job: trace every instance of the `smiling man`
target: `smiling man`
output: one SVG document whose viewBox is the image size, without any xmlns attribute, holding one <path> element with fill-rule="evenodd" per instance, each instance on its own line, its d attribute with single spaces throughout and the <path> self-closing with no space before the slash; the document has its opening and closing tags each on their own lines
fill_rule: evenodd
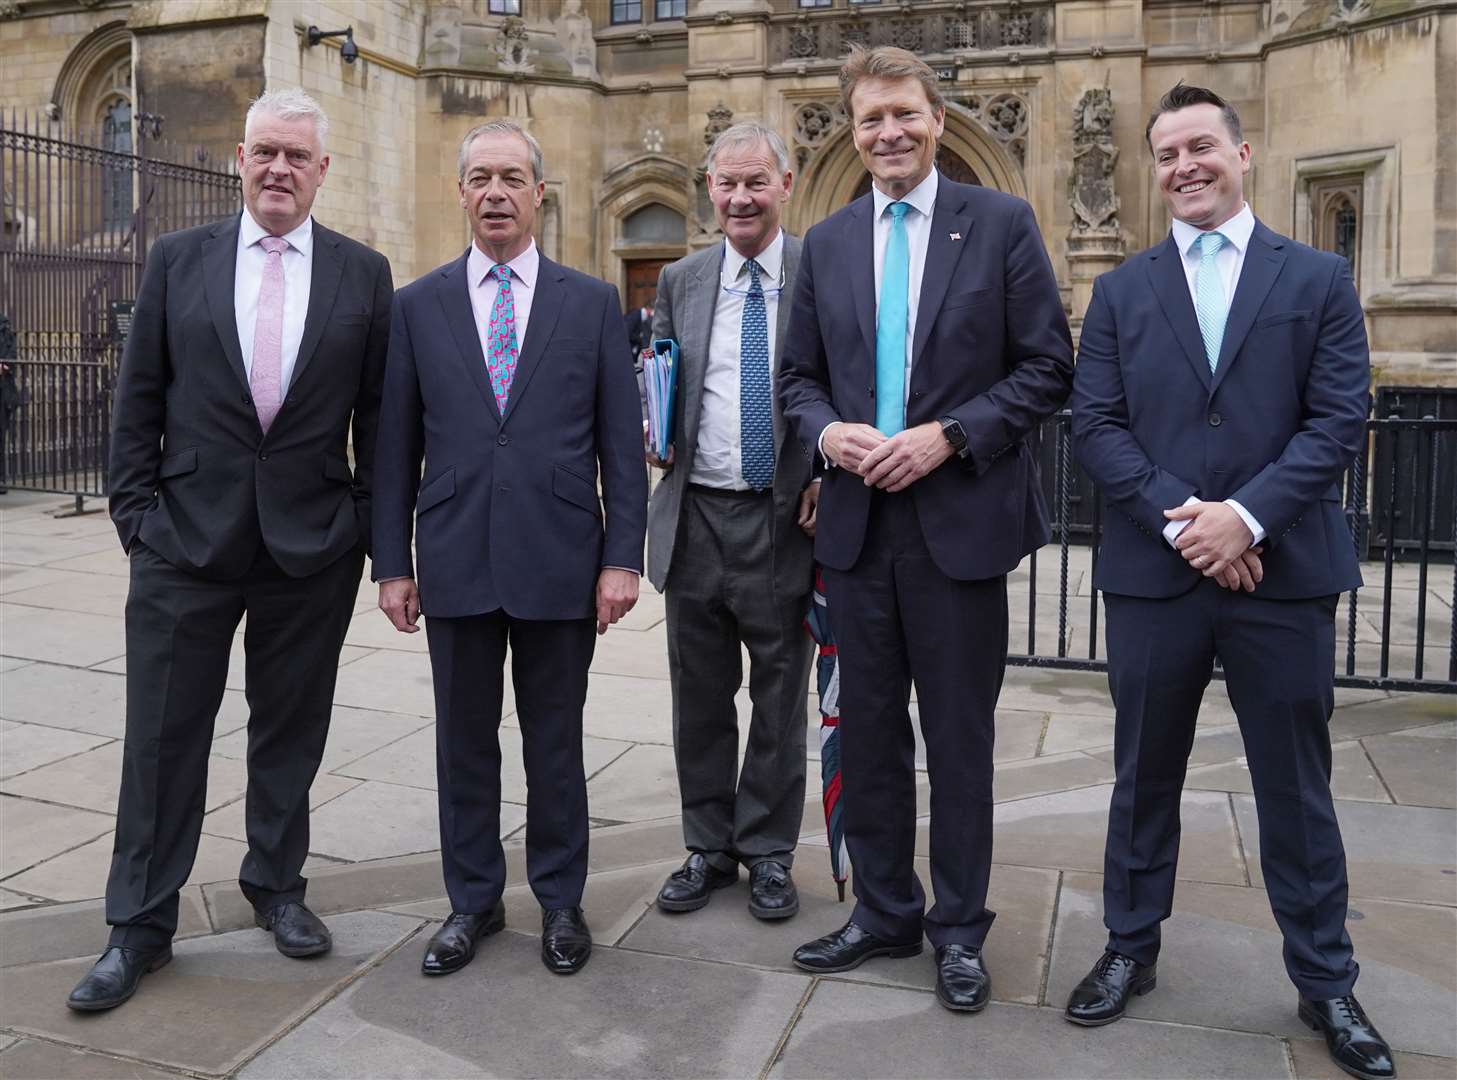
<svg viewBox="0 0 1457 1080">
<path fill-rule="evenodd" d="M 1339 1067 L 1367 1080 L 1395 1075 L 1389 1049 L 1351 992 L 1358 973 L 1346 927 L 1346 862 L 1329 787 L 1336 595 L 1360 584 L 1360 572 L 1340 501 L 1340 480 L 1364 442 L 1369 360 L 1363 316 L 1346 260 L 1278 236 L 1254 217 L 1242 194 L 1252 155 L 1234 108 L 1211 90 L 1180 84 L 1164 95 L 1146 128 L 1158 189 L 1174 220 L 1169 238 L 1096 281 L 1082 334 L 1073 401 L 1075 446 L 1109 506 L 1095 579 L 1105 598 L 1110 686 L 1116 709 L 1116 781 L 1110 805 L 1104 881 L 1106 952 L 1070 996 L 1066 1016 L 1090 1027 L 1118 1020 L 1130 996 L 1154 990 L 1161 922 L 1171 913 L 1180 836 L 1180 796 L 1202 698 L 1218 659 L 1244 740 L 1259 824 L 1261 867 L 1303 1022 L 1322 1033 Z M 1232 973 L 1210 977 L 1238 993 L 1244 980 Z"/>
<path fill-rule="evenodd" d="M 592 940 L 580 906 L 587 868 L 588 823 L 581 720 L 595 639 L 636 603 L 642 563 L 646 493 L 637 387 L 622 354 L 627 344 L 616 288 L 550 261 L 535 245 L 533 230 L 546 186 L 540 145 L 515 121 L 496 119 L 467 132 L 458 152 L 459 197 L 474 239 L 465 255 L 418 278 L 397 295 L 380 428 L 374 569 L 380 606 L 398 632 L 414 633 L 424 612 L 435 692 L 438 783 L 443 871 L 452 912 L 428 943 L 421 965 L 424 975 L 447 975 L 472 961 L 478 940 L 503 928 L 506 867 L 500 836 L 500 725 L 508 644 L 527 785 L 526 859 L 528 879 L 543 912 L 542 961 L 555 974 L 572 974 L 589 960 Z"/>
<path fill-rule="evenodd" d="M 111 945 L 67 1000 L 73 1010 L 113 1008 L 132 995 L 142 975 L 169 962 L 179 900 L 199 843 L 214 722 L 223 695 L 235 630 L 246 612 L 244 645 L 248 727 L 247 851 L 238 883 L 281 953 L 291 957 L 317 956 L 332 945 L 328 928 L 303 904 L 309 832 L 307 797 L 326 741 L 337 665 L 369 543 L 371 477 L 393 289 L 386 258 L 312 220 L 311 207 L 328 171 L 327 120 L 317 104 L 298 89 L 265 92 L 249 109 L 237 155 L 245 207 L 239 217 L 160 237 L 149 253 L 117 385 L 110 463 L 110 512 L 131 563 L 126 613 L 127 679 L 126 737 L 114 851 L 105 899 Z"/>
<path fill-rule="evenodd" d="M 657 901 L 664 911 L 685 912 L 704 907 L 714 890 L 736 882 L 741 864 L 750 872 L 749 912 L 763 921 L 792 917 L 800 905 L 790 869 L 803 815 L 806 768 L 806 712 L 811 643 L 803 628 L 812 580 L 811 542 L 818 488 L 774 398 L 773 384 L 788 322 L 787 292 L 796 279 L 801 243 L 779 226 L 793 183 L 786 147 L 778 133 L 759 123 L 740 123 L 719 134 L 707 157 L 708 188 L 725 241 L 665 267 L 660 278 L 653 336 L 679 340 L 681 351 L 675 435 L 669 462 L 647 460 L 669 471 L 654 492 L 649 510 L 649 578 L 666 598 L 674 741 L 688 859 L 664 884 Z M 736 695 L 742 684 L 741 647 L 748 652 L 751 720 L 741 769 Z"/>
<path fill-rule="evenodd" d="M 873 191 L 808 231 L 779 382 L 782 405 L 808 454 L 821 453 L 829 464 L 818 509 L 815 555 L 823 565 L 829 612 L 840 659 L 840 720 L 844 817 L 857 904 L 847 925 L 797 950 L 795 964 L 812 972 L 847 971 L 873 956 L 918 955 L 924 933 L 936 948 L 937 999 L 950 1010 L 976 1012 L 988 1002 L 991 984 L 981 948 L 994 916 L 986 907 L 991 854 L 994 717 L 1007 651 L 1006 574 L 1051 535 L 1037 468 L 1025 438 L 1066 399 L 1072 373 L 1072 346 L 1055 279 L 1032 210 L 1023 200 L 940 177 L 933 164 L 946 116 L 935 73 L 908 51 L 852 49 L 840 72 L 841 95 Z M 915 741 L 907 703 L 914 682 L 930 780 L 930 860 L 936 903 L 929 912 L 914 864 L 917 813 Z"/>
</svg>

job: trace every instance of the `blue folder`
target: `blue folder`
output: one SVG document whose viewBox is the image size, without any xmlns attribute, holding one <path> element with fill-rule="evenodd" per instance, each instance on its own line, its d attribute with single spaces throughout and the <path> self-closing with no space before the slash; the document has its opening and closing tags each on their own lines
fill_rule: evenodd
<svg viewBox="0 0 1457 1080">
<path fill-rule="evenodd" d="M 673 412 L 679 357 L 679 345 L 674 339 L 655 339 L 652 344 L 651 352 L 644 350 L 643 363 L 643 376 L 648 416 L 648 444 L 659 458 L 666 458 L 673 436 Z"/>
</svg>

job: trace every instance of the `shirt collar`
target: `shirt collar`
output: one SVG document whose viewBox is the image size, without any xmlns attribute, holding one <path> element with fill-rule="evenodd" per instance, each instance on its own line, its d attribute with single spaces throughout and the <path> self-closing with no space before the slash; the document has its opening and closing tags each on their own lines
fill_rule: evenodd
<svg viewBox="0 0 1457 1080">
<path fill-rule="evenodd" d="M 754 258 L 762 272 L 761 283 L 766 285 L 779 283 L 782 262 L 784 243 L 784 234 L 781 228 L 767 248 Z M 735 282 L 743 271 L 748 259 L 737 251 L 732 244 L 724 240 L 724 252 L 723 281 L 729 283 Z"/>
<path fill-rule="evenodd" d="M 896 201 L 903 201 L 928 218 L 932 215 L 938 189 L 938 170 L 934 168 L 919 184 L 900 200 L 894 199 L 872 184 L 871 189 L 874 201 L 875 220 L 879 221 L 887 206 Z"/>
<path fill-rule="evenodd" d="M 1193 225 L 1176 218 L 1172 221 L 1171 229 L 1174 240 L 1181 254 L 1187 256 L 1192 246 L 1203 233 L 1209 231 L 1219 231 L 1224 237 L 1226 242 L 1238 252 L 1242 253 L 1246 251 L 1255 225 L 1255 219 L 1248 203 L 1244 203 L 1240 211 L 1234 216 L 1214 230 L 1203 230 Z"/>
<path fill-rule="evenodd" d="M 506 264 L 510 268 L 513 281 L 519 281 L 525 288 L 532 288 L 536 279 L 539 266 L 540 256 L 533 237 L 524 251 Z M 477 287 L 483 284 L 495 264 L 473 241 L 468 254 L 467 266 L 468 280 Z"/>
<path fill-rule="evenodd" d="M 243 211 L 240 226 L 240 246 L 244 249 L 252 246 L 264 237 L 272 235 L 254 219 L 249 210 L 245 207 Z M 312 239 L 312 219 L 310 215 L 296 228 L 282 237 L 293 249 L 306 256 L 310 254 Z"/>
</svg>

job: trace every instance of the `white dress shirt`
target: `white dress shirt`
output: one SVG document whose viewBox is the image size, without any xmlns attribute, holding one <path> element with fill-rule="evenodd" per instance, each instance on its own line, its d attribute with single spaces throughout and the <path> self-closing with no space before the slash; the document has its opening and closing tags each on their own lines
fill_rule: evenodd
<svg viewBox="0 0 1457 1080">
<path fill-rule="evenodd" d="M 900 200 L 896 200 L 872 184 L 874 285 L 877 325 L 884 258 L 892 230 L 893 216 L 887 209 L 893 202 L 902 201 L 911 206 L 903 218 L 908 242 L 909 270 L 907 319 L 905 349 L 905 373 L 903 383 L 903 406 L 909 401 L 913 350 L 918 310 L 935 202 L 939 184 L 939 173 L 934 167 L 923 180 Z M 834 465 L 824 455 L 823 444 L 824 434 L 836 421 L 821 430 L 817 445 L 827 467 Z"/>
<path fill-rule="evenodd" d="M 281 342 L 280 387 L 285 394 L 289 388 L 303 334 L 311 290 L 312 258 L 312 217 L 282 238 L 290 245 L 282 254 L 284 277 L 284 308 Z M 251 374 L 259 295 L 267 254 L 259 244 L 260 240 L 270 235 L 244 208 L 241 218 L 236 256 L 234 301 L 237 332 L 245 369 L 251 380 Z"/>
<path fill-rule="evenodd" d="M 1256 221 L 1246 202 L 1237 214 L 1214 230 L 1202 230 L 1175 217 L 1171 227 L 1173 240 L 1180 251 L 1191 300 L 1197 310 L 1196 283 L 1201 254 L 1195 244 L 1205 231 L 1219 231 L 1226 241 L 1215 256 L 1215 265 L 1223 286 L 1226 308 L 1231 305 Z M 1266 532 L 1256 518 L 1236 500 L 1228 499 L 1225 503 L 1236 511 L 1254 536 L 1252 543 L 1257 544 L 1265 538 Z M 1170 521 L 1162 531 L 1171 546 L 1190 521 Z M 1184 505 L 1200 501 L 1191 496 Z"/>
<path fill-rule="evenodd" d="M 490 350 L 489 343 L 491 316 L 500 288 L 500 282 L 491 272 L 496 263 L 472 242 L 467 261 L 467 277 L 476 330 L 480 340 L 483 358 L 489 363 Z M 514 306 L 518 358 L 524 344 L 539 267 L 540 257 L 533 238 L 524 251 L 506 264 L 511 269 L 511 290 Z"/>
<path fill-rule="evenodd" d="M 744 306 L 751 279 L 746 266 L 748 259 L 725 240 L 719 282 L 709 342 L 694 460 L 689 476 L 689 482 L 721 489 L 743 491 L 751 488 L 742 474 L 740 336 Z M 775 352 L 777 315 L 782 285 L 784 240 L 782 229 L 763 252 L 754 257 L 760 268 L 760 280 L 764 293 L 772 374 Z"/>
</svg>

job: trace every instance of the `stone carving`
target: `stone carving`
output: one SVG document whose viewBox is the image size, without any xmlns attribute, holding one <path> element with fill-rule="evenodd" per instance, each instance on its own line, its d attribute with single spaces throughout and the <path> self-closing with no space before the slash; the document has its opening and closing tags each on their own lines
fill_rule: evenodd
<svg viewBox="0 0 1457 1080">
<path fill-rule="evenodd" d="M 723 102 L 719 102 L 717 105 L 707 111 L 708 123 L 705 128 L 704 140 L 706 146 L 711 146 L 718 135 L 731 126 L 734 114 Z"/>
<path fill-rule="evenodd" d="M 452 0 L 431 5 L 428 11 L 425 33 L 425 43 L 424 50 L 427 66 L 457 67 L 461 61 L 461 44 L 463 13 L 459 3 Z"/>
<path fill-rule="evenodd" d="M 922 49 L 923 35 L 923 27 L 921 22 L 909 18 L 897 22 L 892 26 L 890 38 L 893 45 L 912 52 L 918 52 Z"/>
<path fill-rule="evenodd" d="M 807 59 L 819 56 L 818 34 L 815 27 L 806 21 L 793 28 L 789 37 L 788 54 L 791 59 Z"/>
<path fill-rule="evenodd" d="M 694 194 L 694 211 L 691 222 L 695 234 L 690 239 L 690 244 L 697 246 L 710 242 L 720 234 L 708 188 L 706 167 L 701 165 L 693 174 Z M 731 126 L 734 114 L 722 101 L 707 111 L 708 122 L 704 131 L 705 147 L 711 147 L 717 136 Z"/>
<path fill-rule="evenodd" d="M 1073 232 L 1118 233 L 1120 201 L 1114 189 L 1113 173 L 1119 154 L 1112 132 L 1114 109 L 1109 88 L 1087 90 L 1075 106 L 1073 112 L 1074 125 L 1073 130 L 1074 150 L 1069 195 L 1070 204 L 1075 216 Z"/>
<path fill-rule="evenodd" d="M 0 18 L 18 18 L 22 12 L 21 4 L 16 0 L 0 0 Z"/>
<path fill-rule="evenodd" d="M 811 156 L 846 119 L 842 104 L 838 101 L 832 102 L 810 101 L 799 106 L 794 113 L 794 156 L 797 168 L 802 172 Z"/>
<path fill-rule="evenodd" d="M 556 36 L 565 54 L 573 76 L 582 78 L 597 79 L 596 48 L 591 18 L 582 9 L 581 0 L 563 0 L 562 12 L 553 23 Z"/>
<path fill-rule="evenodd" d="M 1001 45 L 1006 46 L 1026 46 L 1032 43 L 1033 29 L 1031 14 L 1014 10 L 1001 16 Z"/>
<path fill-rule="evenodd" d="M 660 127 L 650 126 L 644 131 L 643 144 L 645 150 L 650 153 L 662 153 L 665 141 L 663 132 Z"/>
<path fill-rule="evenodd" d="M 949 52 L 977 49 L 978 45 L 977 23 L 970 17 L 948 17 L 944 29 L 944 49 Z"/>
<path fill-rule="evenodd" d="M 520 17 L 510 16 L 502 24 L 493 48 L 497 57 L 497 66 L 504 71 L 522 75 L 535 73 L 535 66 L 531 61 L 533 50 L 529 42 L 529 35 L 524 21 Z"/>
<path fill-rule="evenodd" d="M 1014 137 L 1026 134 L 1028 107 L 1024 99 L 1012 94 L 1001 94 L 991 99 L 985 107 L 983 122 L 992 134 L 1004 142 Z"/>
</svg>

